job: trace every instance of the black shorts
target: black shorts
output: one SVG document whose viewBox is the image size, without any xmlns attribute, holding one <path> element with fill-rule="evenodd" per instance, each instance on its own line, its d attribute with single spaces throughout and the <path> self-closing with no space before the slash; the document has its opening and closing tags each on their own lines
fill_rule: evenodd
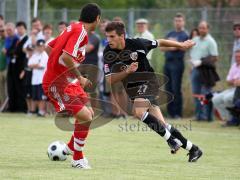
<svg viewBox="0 0 240 180">
<path fill-rule="evenodd" d="M 32 99 L 35 101 L 46 100 L 47 99 L 45 95 L 44 94 L 42 86 L 42 84 L 38 85 L 32 85 Z"/>
<path fill-rule="evenodd" d="M 25 98 L 27 99 L 31 99 L 32 97 L 32 85 L 27 85 L 25 86 L 26 94 Z"/>
</svg>

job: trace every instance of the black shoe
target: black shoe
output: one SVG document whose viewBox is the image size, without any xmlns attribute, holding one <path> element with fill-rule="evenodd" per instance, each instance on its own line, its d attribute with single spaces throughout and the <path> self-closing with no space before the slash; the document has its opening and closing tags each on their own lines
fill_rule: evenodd
<svg viewBox="0 0 240 180">
<path fill-rule="evenodd" d="M 189 159 L 188 162 L 196 162 L 202 155 L 203 154 L 201 150 L 197 147 L 198 148 L 190 150 L 188 154 L 186 155 L 189 155 Z"/>
<path fill-rule="evenodd" d="M 171 150 L 171 154 L 176 154 L 176 153 L 180 148 L 181 147 L 179 143 L 174 139 L 170 137 L 167 141 L 168 144 Z"/>
</svg>

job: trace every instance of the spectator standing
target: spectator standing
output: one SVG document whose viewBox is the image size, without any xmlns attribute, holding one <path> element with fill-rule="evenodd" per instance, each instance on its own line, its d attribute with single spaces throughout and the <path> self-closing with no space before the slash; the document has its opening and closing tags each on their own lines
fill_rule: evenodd
<svg viewBox="0 0 240 180">
<path fill-rule="evenodd" d="M 46 43 L 46 45 L 51 41 L 54 39 L 53 34 L 53 29 L 52 25 L 48 24 L 46 24 L 45 26 L 44 24 L 43 31 L 44 39 Z"/>
<path fill-rule="evenodd" d="M 32 29 L 29 36 L 28 40 L 26 42 L 23 47 L 25 52 L 26 52 L 26 48 L 29 46 L 33 47 L 36 46 L 37 36 L 38 32 L 37 29 Z"/>
<path fill-rule="evenodd" d="M 48 56 L 46 52 L 45 51 L 45 41 L 40 39 L 41 40 L 38 40 L 36 45 L 36 49 L 31 58 L 29 59 L 28 64 L 29 68 L 33 69 L 32 70 L 32 95 L 33 103 L 32 112 L 35 112 L 36 110 L 36 106 L 38 109 L 38 113 L 37 115 L 42 117 L 45 116 L 45 110 L 46 102 L 45 104 L 46 97 L 44 94 L 42 87 L 42 81 L 45 70 L 47 66 Z"/>
<path fill-rule="evenodd" d="M 149 23 L 147 19 L 145 19 L 141 18 L 141 19 L 136 20 L 136 27 L 137 33 L 134 38 L 141 38 L 149 40 L 154 40 L 154 36 L 149 30 Z M 151 64 L 152 58 L 152 51 L 153 53 L 152 49 L 148 54 L 147 57 Z"/>
<path fill-rule="evenodd" d="M 15 33 L 15 25 L 12 23 L 7 23 L 6 26 L 6 30 L 5 47 L 3 50 L 3 51 L 6 55 L 7 65 L 7 90 L 9 98 L 8 109 L 9 111 L 13 112 L 17 110 L 16 105 L 14 102 L 14 101 L 16 94 L 16 89 L 11 89 L 11 84 L 14 84 L 15 81 L 18 81 L 19 77 L 19 74 L 14 73 L 10 72 L 13 71 L 12 68 L 16 62 L 16 57 L 15 59 L 14 54 L 17 42 L 18 42 L 18 37 Z"/>
<path fill-rule="evenodd" d="M 206 21 L 202 21 L 201 23 L 200 21 L 198 28 L 199 32 L 199 36 L 192 39 L 194 40 L 196 44 L 190 51 L 190 56 L 193 69 L 192 70 L 191 76 L 192 88 L 193 94 L 207 94 L 211 92 L 211 88 L 215 85 L 215 82 L 219 79 L 215 76 L 214 78 L 215 68 L 215 63 L 218 59 L 218 51 L 217 44 L 213 37 L 209 34 L 209 26 L 207 22 Z M 195 97 L 195 115 L 197 120 L 212 120 L 212 104 L 210 103 L 206 105 L 202 105 L 199 100 Z M 208 77 L 204 76 L 203 77 L 203 73 L 202 69 L 204 68 L 210 68 L 207 70 L 210 74 L 211 73 Z"/>
<path fill-rule="evenodd" d="M 3 53 L 5 37 L 5 33 L 4 26 L 1 26 L 0 24 L 0 106 L 3 103 L 6 98 L 6 74 L 7 64 L 5 54 Z"/>
<path fill-rule="evenodd" d="M 37 18 L 33 18 L 32 21 L 32 29 L 36 29 L 37 31 L 36 40 L 44 39 L 43 31 L 41 30 L 43 30 L 43 26 L 41 20 Z"/>
<path fill-rule="evenodd" d="M 58 23 L 58 33 L 60 34 L 67 28 L 68 24 L 67 22 L 61 21 Z"/>
<path fill-rule="evenodd" d="M 31 85 L 32 77 L 32 69 L 28 67 L 28 62 L 29 60 L 32 56 L 34 52 L 34 47 L 30 45 L 28 47 L 27 45 L 26 51 L 26 55 L 24 71 L 25 72 L 24 75 L 24 82 L 26 93 L 25 92 L 25 97 L 27 105 L 27 109 L 28 115 L 32 115 L 34 113 L 36 112 L 32 112 L 32 106 L 33 108 L 32 102 L 33 104 L 32 97 L 32 83 Z"/>
<path fill-rule="evenodd" d="M 9 104 L 14 102 L 16 109 L 17 107 L 17 111 L 26 112 L 27 108 L 25 98 L 25 92 L 26 92 L 23 79 L 25 71 L 24 71 L 26 55 L 24 51 L 23 52 L 23 47 L 26 42 L 28 38 L 27 33 L 27 27 L 25 23 L 25 22 L 20 21 L 16 23 L 17 34 L 19 38 L 19 40 L 18 40 L 15 48 L 14 55 L 15 62 L 11 61 L 9 65 L 9 77 L 13 77 L 12 78 L 8 80 L 8 82 Z"/>
<path fill-rule="evenodd" d="M 170 117 L 176 119 L 178 119 L 182 117 L 182 111 L 183 103 L 181 87 L 182 83 L 182 79 L 184 71 L 184 59 L 185 51 L 178 49 L 174 47 L 162 47 L 161 50 L 165 52 L 165 56 L 164 75 L 168 77 L 168 81 L 165 87 L 166 91 L 167 91 L 173 95 L 174 97 L 173 101 L 167 104 L 167 111 Z M 185 22 L 185 18 L 182 13 L 177 13 L 174 18 L 174 25 L 175 29 L 171 31 L 166 35 L 166 39 L 172 40 L 180 42 L 183 42 L 189 39 L 187 32 L 184 30 Z"/>
</svg>

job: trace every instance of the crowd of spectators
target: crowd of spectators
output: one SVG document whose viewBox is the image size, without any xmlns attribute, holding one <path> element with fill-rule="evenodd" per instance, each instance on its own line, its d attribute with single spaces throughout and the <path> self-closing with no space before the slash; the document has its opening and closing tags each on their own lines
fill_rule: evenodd
<svg viewBox="0 0 240 180">
<path fill-rule="evenodd" d="M 177 13 L 173 20 L 173 29 L 166 34 L 165 38 L 182 42 L 191 38 L 197 44 L 187 53 L 181 49 L 169 47 L 160 49 L 165 55 L 165 63 L 163 67 L 163 72 L 168 81 L 164 88 L 174 96 L 173 100 L 167 104 L 167 109 L 168 117 L 174 119 L 181 119 L 183 116 L 183 108 L 182 81 L 185 65 L 188 64 L 191 70 L 190 79 L 195 107 L 195 118 L 199 121 L 213 121 L 213 112 L 216 111 L 219 118 L 227 122 L 226 125 L 239 125 L 239 119 L 237 111 L 240 107 L 239 97 L 240 75 L 240 23 L 236 22 L 233 26 L 233 31 L 235 39 L 233 44 L 232 59 L 228 62 L 232 65 L 227 77 L 227 82 L 231 87 L 219 93 L 214 93 L 213 89 L 216 83 L 219 79 L 216 69 L 216 63 L 220 60 L 218 48 L 216 40 L 211 36 L 210 29 L 210 25 L 205 21 L 200 21 L 198 27 L 193 27 L 189 34 L 185 27 L 185 18 L 183 14 Z M 47 65 L 48 55 L 45 51 L 46 45 L 67 28 L 68 23 L 62 21 L 58 23 L 58 28 L 55 30 L 51 24 L 44 24 L 40 19 L 36 18 L 32 19 L 31 24 L 31 29 L 28 30 L 25 22 L 20 21 L 15 23 L 9 22 L 5 23 L 4 17 L 0 15 L 0 99 L 1 111 L 5 110 L 11 112 L 24 112 L 30 115 L 35 114 L 39 116 L 44 116 L 48 113 L 53 113 L 52 106 L 48 104 L 41 85 L 44 72 Z M 84 64 L 90 65 L 82 70 L 88 72 L 95 72 L 90 76 L 97 81 L 97 85 L 94 89 L 90 91 L 91 102 L 94 107 L 102 107 L 104 117 L 125 118 L 128 114 L 127 96 L 121 83 L 115 85 L 111 88 L 106 82 L 102 70 L 104 66 L 102 52 L 107 43 L 105 36 L 104 37 L 106 25 L 110 20 L 102 19 L 99 28 L 99 34 L 92 32 L 89 35 L 89 42 L 86 48 L 86 57 Z M 136 31 L 135 38 L 143 38 L 153 40 L 154 36 L 149 29 L 149 20 L 141 18 L 136 20 Z M 200 99 L 211 93 L 213 97 L 207 104 L 202 103 Z M 153 60 L 152 51 L 147 56 L 151 65 Z M 119 16 L 111 19 L 117 21 L 123 21 Z M 96 68 L 96 71 L 91 71 L 91 66 Z M 100 102 L 95 100 L 100 98 Z M 112 102 L 107 104 L 103 102 Z"/>
</svg>

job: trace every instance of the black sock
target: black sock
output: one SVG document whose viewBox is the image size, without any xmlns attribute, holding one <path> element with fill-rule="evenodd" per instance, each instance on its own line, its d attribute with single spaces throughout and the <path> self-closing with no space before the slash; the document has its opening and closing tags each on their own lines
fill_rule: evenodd
<svg viewBox="0 0 240 180">
<path fill-rule="evenodd" d="M 182 144 L 181 147 L 188 150 L 193 150 L 191 149 L 195 150 L 197 147 L 184 137 L 179 130 L 168 124 L 167 128 L 174 137 L 178 139 L 181 143 Z"/>
<path fill-rule="evenodd" d="M 145 124 L 147 124 L 149 128 L 150 128 L 160 135 L 161 136 L 167 141 L 168 141 L 168 140 L 173 138 L 169 131 L 162 125 L 156 117 L 152 115 L 148 112 L 146 112 L 143 117 L 142 120 Z"/>
</svg>

